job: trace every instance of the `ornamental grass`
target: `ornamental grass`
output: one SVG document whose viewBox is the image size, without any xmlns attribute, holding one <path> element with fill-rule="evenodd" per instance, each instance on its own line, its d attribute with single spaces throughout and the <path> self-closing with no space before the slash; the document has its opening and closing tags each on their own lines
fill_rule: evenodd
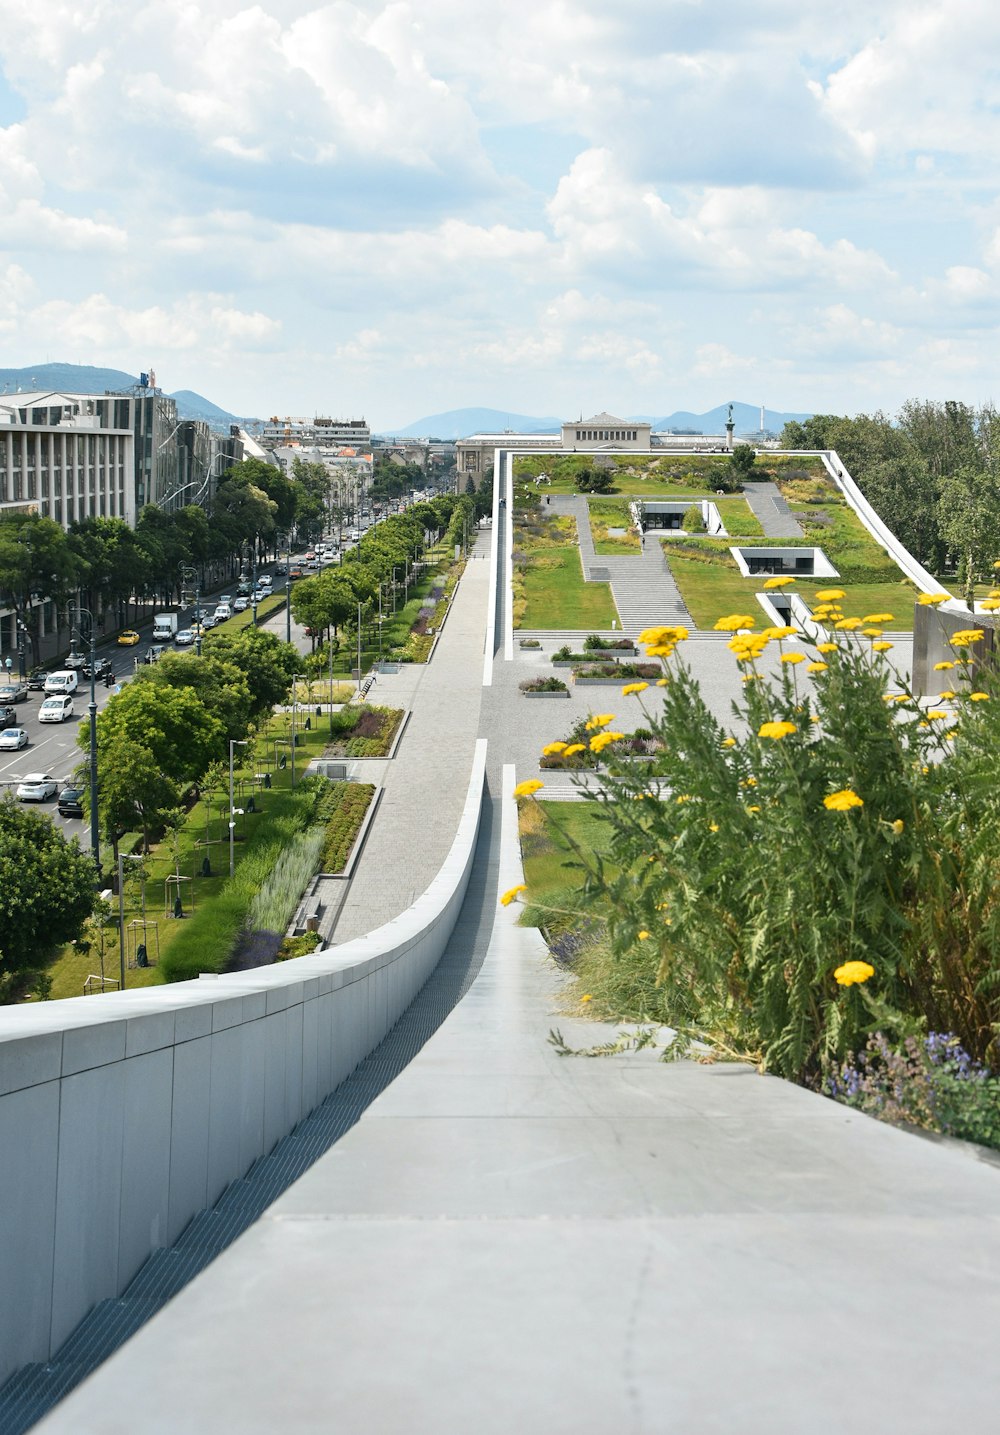
<svg viewBox="0 0 1000 1435">
<path fill-rule="evenodd" d="M 604 856 L 570 840 L 583 907 L 608 931 L 604 965 L 590 957 L 583 979 L 597 1006 L 612 1015 L 663 1021 L 685 1032 L 718 1032 L 731 1049 L 755 1054 L 764 1068 L 812 1084 L 863 1047 L 871 1033 L 951 1032 L 972 1057 L 1000 1070 L 1000 793 L 995 758 L 1000 746 L 1000 687 L 994 674 L 978 669 L 976 694 L 955 698 L 949 729 L 927 716 L 872 642 L 845 637 L 823 645 L 825 666 L 780 665 L 774 677 L 759 670 L 760 644 L 734 638 L 730 644 L 747 678 L 730 733 L 713 715 L 683 660 L 670 660 L 670 681 L 643 719 L 658 748 L 649 763 L 629 764 L 614 740 L 589 748 L 602 773 L 601 787 L 584 795 L 609 832 Z M 959 668 L 974 656 L 974 647 L 955 649 Z"/>
</svg>

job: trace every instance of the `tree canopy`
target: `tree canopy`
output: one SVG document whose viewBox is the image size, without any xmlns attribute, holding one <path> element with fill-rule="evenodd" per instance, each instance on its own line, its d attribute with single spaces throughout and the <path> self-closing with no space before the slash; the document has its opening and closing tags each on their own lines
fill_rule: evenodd
<svg viewBox="0 0 1000 1435">
<path fill-rule="evenodd" d="M 76 936 L 95 904 L 95 870 L 92 858 L 74 841 L 67 841 L 46 817 L 24 810 L 8 797 L 0 801 L 0 1001 L 15 993 L 18 975 L 37 968 L 58 946 Z"/>
</svg>

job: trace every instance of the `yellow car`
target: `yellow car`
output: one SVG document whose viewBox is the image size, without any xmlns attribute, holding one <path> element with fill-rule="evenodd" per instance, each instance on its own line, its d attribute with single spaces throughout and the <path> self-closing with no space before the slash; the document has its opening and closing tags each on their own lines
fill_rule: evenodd
<svg viewBox="0 0 1000 1435">
<path fill-rule="evenodd" d="M 140 635 L 136 632 L 132 630 L 124 630 L 119 635 L 117 640 L 118 646 L 132 646 L 137 645 L 140 641 Z"/>
</svg>

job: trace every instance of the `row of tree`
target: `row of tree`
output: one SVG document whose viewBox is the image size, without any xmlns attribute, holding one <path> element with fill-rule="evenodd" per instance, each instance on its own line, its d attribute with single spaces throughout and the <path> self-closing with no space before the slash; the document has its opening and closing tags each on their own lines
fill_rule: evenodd
<svg viewBox="0 0 1000 1435">
<path fill-rule="evenodd" d="M 938 575 L 957 570 L 971 605 L 974 581 L 993 577 L 992 563 L 1000 557 L 1000 416 L 991 404 L 977 408 L 957 402 L 910 401 L 892 419 L 881 412 L 851 418 L 819 414 L 805 421 L 785 424 L 781 446 L 796 449 L 835 449 L 871 504 L 905 546 L 923 564 Z"/>
</svg>

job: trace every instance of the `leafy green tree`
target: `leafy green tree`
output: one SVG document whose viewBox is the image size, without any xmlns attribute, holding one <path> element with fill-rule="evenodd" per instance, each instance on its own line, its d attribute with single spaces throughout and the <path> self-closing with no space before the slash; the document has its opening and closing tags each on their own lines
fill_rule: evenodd
<svg viewBox="0 0 1000 1435">
<path fill-rule="evenodd" d="M 139 670 L 137 680 L 151 683 L 155 686 L 192 689 L 206 709 L 217 715 L 223 723 L 225 742 L 242 738 L 249 723 L 253 705 L 248 677 L 240 667 L 224 659 L 215 647 L 211 647 L 200 657 L 192 653 L 168 652 L 153 667 Z"/>
<path fill-rule="evenodd" d="M 77 582 L 79 566 L 63 528 L 51 519 L 32 513 L 0 514 L 0 603 L 13 610 L 31 635 L 36 655 L 39 650 L 39 610 L 34 600 L 49 599 L 55 601 L 57 613 L 62 611 Z"/>
<path fill-rule="evenodd" d="M 109 752 L 120 737 L 153 753 L 160 771 L 173 782 L 181 784 L 198 780 L 213 759 L 220 757 L 223 749 L 225 729 L 223 720 L 205 706 L 191 687 L 180 688 L 140 681 L 129 683 L 121 693 L 112 698 L 97 719 L 99 781 L 102 785 L 109 769 Z M 89 734 L 82 726 L 77 741 L 82 750 L 89 747 Z"/>
<path fill-rule="evenodd" d="M 752 477 L 756 461 L 756 453 L 752 446 L 745 444 L 735 444 L 729 459 L 730 468 L 741 484 Z"/>
<path fill-rule="evenodd" d="M 255 719 L 286 699 L 295 672 L 300 671 L 300 658 L 295 648 L 272 633 L 260 628 L 247 627 L 236 633 L 212 632 L 205 645 L 207 654 L 239 669 L 246 679 L 251 698 L 251 718 Z"/>
<path fill-rule="evenodd" d="M 38 967 L 59 945 L 75 937 L 95 906 L 95 868 L 90 854 L 82 851 L 76 841 L 68 842 L 46 817 L 26 811 L 7 797 L 0 801 L 0 1001 L 9 1001 L 21 993 L 26 973 Z"/>
<path fill-rule="evenodd" d="M 614 474 L 611 470 L 584 468 L 577 473 L 574 480 L 577 490 L 582 493 L 611 493 L 617 491 L 614 479 Z"/>
<path fill-rule="evenodd" d="M 970 612 L 974 610 L 974 588 L 977 576 L 990 576 L 993 561 L 1000 557 L 1000 486 L 994 473 L 969 465 L 960 465 L 955 471 L 942 477 L 940 488 L 939 523 L 942 535 L 954 552 L 961 556 L 960 571 L 964 578 L 966 604 Z"/>
<path fill-rule="evenodd" d="M 938 522 L 938 485 L 919 446 L 905 430 L 895 424 L 882 412 L 833 421 L 828 431 L 830 446 L 835 449 L 867 499 L 904 545 L 919 561 L 938 569 L 944 562 L 944 548 Z"/>
<path fill-rule="evenodd" d="M 784 449 L 805 450 L 825 450 L 835 446 L 830 439 L 830 428 L 840 421 L 835 415 L 813 415 L 802 421 L 789 420 L 784 426 L 779 441 L 780 447 Z"/>
<path fill-rule="evenodd" d="M 262 493 L 273 506 L 272 514 L 276 529 L 287 531 L 294 521 L 296 502 L 295 485 L 278 466 L 253 458 L 249 458 L 229 469 L 223 476 L 223 481 L 252 486 Z"/>
<path fill-rule="evenodd" d="M 148 852 L 152 834 L 162 829 L 167 817 L 179 801 L 178 785 L 163 772 L 152 750 L 121 732 L 105 743 L 101 761 L 99 806 L 102 830 L 107 840 L 111 842 L 116 864 L 118 859 L 118 847 L 123 834 L 132 831 L 142 831 L 144 850 Z"/>
</svg>

